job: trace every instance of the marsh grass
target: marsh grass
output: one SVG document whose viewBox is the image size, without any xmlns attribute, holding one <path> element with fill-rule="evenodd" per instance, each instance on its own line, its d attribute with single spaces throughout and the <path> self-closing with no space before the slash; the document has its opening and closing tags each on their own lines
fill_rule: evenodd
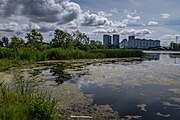
<svg viewBox="0 0 180 120">
<path fill-rule="evenodd" d="M 58 119 L 57 114 L 56 103 L 57 103 L 55 99 L 52 98 L 51 94 L 47 93 L 49 92 L 35 90 L 32 88 L 31 87 L 29 82 L 24 80 L 23 81 L 23 77 L 19 77 L 16 83 L 16 88 L 19 88 L 14 90 L 10 89 L 7 85 L 1 85 L 0 88 L 0 119 L 3 120 L 54 120 Z"/>
<path fill-rule="evenodd" d="M 99 49 L 101 50 L 96 50 L 90 51 L 95 54 L 99 53 L 103 54 L 105 58 L 118 58 L 133 57 L 142 57 L 143 56 L 143 52 L 140 50 L 132 50 L 118 49 Z"/>
<path fill-rule="evenodd" d="M 6 59 L 20 61 L 20 60 L 35 61 L 54 60 L 60 60 L 79 59 L 89 59 L 108 58 L 113 58 L 132 57 L 141 57 L 143 56 L 143 52 L 139 50 L 133 50 L 115 49 L 103 49 L 86 51 L 80 50 L 67 49 L 57 48 L 53 48 L 41 51 L 36 49 L 30 48 L 22 48 L 17 50 L 19 51 L 13 51 L 12 49 L 8 48 L 0 48 L 0 59 Z"/>
</svg>

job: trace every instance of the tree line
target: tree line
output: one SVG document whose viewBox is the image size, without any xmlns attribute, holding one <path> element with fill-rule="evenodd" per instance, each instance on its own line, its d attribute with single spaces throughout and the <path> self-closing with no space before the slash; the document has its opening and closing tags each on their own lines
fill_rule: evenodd
<svg viewBox="0 0 180 120">
<path fill-rule="evenodd" d="M 86 34 L 81 32 L 78 30 L 74 32 L 71 34 L 67 32 L 63 31 L 59 29 L 56 29 L 54 32 L 54 36 L 52 40 L 48 43 L 44 42 L 44 36 L 39 32 L 35 30 L 30 31 L 32 32 L 27 33 L 25 37 L 27 39 L 27 43 L 23 38 L 18 37 L 14 35 L 11 39 L 11 42 L 7 37 L 3 37 L 1 41 L 0 39 L 0 46 L 2 47 L 11 48 L 17 51 L 20 48 L 33 48 L 39 50 L 43 50 L 51 48 L 55 48 L 72 49 L 85 50 L 85 51 L 97 49 L 103 49 L 107 47 L 103 46 L 100 42 L 95 42 L 95 44 L 91 45 L 89 39 L 89 38 Z"/>
</svg>

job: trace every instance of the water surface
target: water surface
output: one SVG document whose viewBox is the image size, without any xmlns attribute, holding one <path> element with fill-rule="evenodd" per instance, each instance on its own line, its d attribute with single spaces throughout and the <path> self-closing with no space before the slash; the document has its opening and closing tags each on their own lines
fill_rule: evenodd
<svg viewBox="0 0 180 120">
<path fill-rule="evenodd" d="M 159 52 L 158 53 L 154 52 L 148 52 L 149 56 L 145 60 L 141 62 L 124 63 L 108 64 L 103 64 L 99 65 L 99 64 L 87 66 L 89 70 L 89 75 L 82 76 L 77 83 L 82 91 L 87 94 L 94 94 L 93 100 L 94 98 L 93 104 L 102 105 L 108 104 L 112 106 L 113 110 L 117 111 L 121 117 L 134 116 L 141 116 L 140 120 L 141 119 L 148 120 L 157 120 L 161 119 L 170 120 L 178 120 L 180 117 L 180 59 L 180 55 L 177 51 L 174 55 L 174 53 L 166 52 L 165 53 Z"/>
<path fill-rule="evenodd" d="M 43 76 L 43 84 L 46 86 L 51 86 L 51 88 L 59 98 L 58 101 L 64 101 L 60 104 L 67 110 L 70 110 L 70 114 L 75 114 L 79 115 L 81 111 L 83 111 L 82 116 L 88 113 L 83 109 L 87 109 L 90 116 L 93 114 L 100 114 L 102 113 L 92 111 L 94 110 L 98 111 L 104 105 L 107 110 L 104 114 L 112 114 L 112 112 L 106 105 L 110 106 L 114 112 L 116 111 L 121 118 L 128 119 L 158 120 L 179 120 L 180 116 L 180 52 L 148 51 L 144 51 L 149 54 L 143 61 L 123 62 L 96 62 L 91 64 L 87 64 L 83 66 L 76 65 L 78 66 L 73 71 L 65 72 L 61 67 L 59 68 L 57 67 L 45 69 L 36 72 L 42 76 Z M 89 109 L 91 106 L 102 106 L 97 108 L 93 108 Z M 113 116 L 107 119 L 113 119 Z"/>
</svg>

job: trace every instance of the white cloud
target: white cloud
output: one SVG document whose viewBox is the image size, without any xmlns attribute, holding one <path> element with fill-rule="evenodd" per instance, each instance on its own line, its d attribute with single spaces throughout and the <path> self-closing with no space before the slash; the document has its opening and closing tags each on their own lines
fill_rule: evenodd
<svg viewBox="0 0 180 120">
<path fill-rule="evenodd" d="M 107 13 L 103 11 L 101 11 L 97 13 L 98 15 L 104 17 L 109 17 L 113 15 L 108 13 Z"/>
<path fill-rule="evenodd" d="M 118 21 L 109 21 L 108 25 L 111 27 L 124 28 L 127 26 L 125 23 Z"/>
<path fill-rule="evenodd" d="M 149 26 L 153 26 L 158 25 L 158 22 L 154 21 L 149 21 L 147 25 Z"/>
<path fill-rule="evenodd" d="M 91 14 L 88 12 L 90 11 L 86 12 L 82 15 L 82 25 L 85 26 L 95 26 L 106 25 L 108 23 L 108 19 L 106 17 L 100 16 L 96 14 Z"/>
<path fill-rule="evenodd" d="M 119 31 L 116 29 L 96 29 L 91 32 L 95 33 L 117 33 Z"/>
<path fill-rule="evenodd" d="M 71 21 L 71 22 L 67 24 L 67 28 L 72 29 L 79 29 L 80 25 L 79 21 L 75 20 L 73 21 Z"/>
<path fill-rule="evenodd" d="M 55 29 L 56 26 L 53 24 L 38 24 L 34 23 L 24 24 L 20 23 L 22 24 L 14 22 L 9 22 L 11 23 L 4 23 L 0 24 L 0 31 L 9 32 L 17 32 L 28 31 L 32 31 L 30 30 L 35 29 L 41 32 L 47 32 Z"/>
<path fill-rule="evenodd" d="M 114 21 L 110 20 L 104 16 L 103 17 L 102 12 L 98 14 L 91 14 L 88 12 L 90 11 L 86 12 L 82 15 L 81 20 L 82 23 L 80 23 L 84 26 L 104 26 L 115 27 L 122 28 L 126 27 L 126 24 L 122 22 L 118 21 Z"/>
<path fill-rule="evenodd" d="M 0 31 L 11 32 L 17 31 L 21 31 L 25 29 L 27 29 L 28 26 L 26 25 L 18 25 L 20 24 L 13 22 L 9 22 L 11 23 L 4 23 L 0 24 Z"/>
<path fill-rule="evenodd" d="M 121 33 L 120 31 L 121 35 L 131 35 L 140 36 L 144 36 L 152 33 L 151 32 L 151 31 L 147 29 L 136 30 L 134 29 L 124 29 L 126 30 L 122 30 Z"/>
<path fill-rule="evenodd" d="M 162 18 L 167 19 L 169 19 L 171 15 L 167 13 L 163 13 L 161 14 Z"/>
<path fill-rule="evenodd" d="M 127 14 L 127 19 L 131 22 L 135 22 L 140 19 L 140 16 L 132 16 L 131 14 Z"/>
</svg>

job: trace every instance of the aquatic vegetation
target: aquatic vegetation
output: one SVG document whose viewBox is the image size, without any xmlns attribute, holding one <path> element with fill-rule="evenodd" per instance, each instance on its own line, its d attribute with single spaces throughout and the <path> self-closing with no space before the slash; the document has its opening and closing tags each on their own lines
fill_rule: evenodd
<svg viewBox="0 0 180 120">
<path fill-rule="evenodd" d="M 172 97 L 168 99 L 172 101 L 173 101 L 177 103 L 180 103 L 180 98 L 178 97 Z"/>
<path fill-rule="evenodd" d="M 137 119 L 141 119 L 142 116 L 136 115 L 135 116 L 127 115 L 128 116 L 124 116 L 128 119 L 126 120 Z"/>
<path fill-rule="evenodd" d="M 171 89 L 167 89 L 170 91 L 177 94 L 180 94 L 180 89 L 178 88 L 173 88 Z"/>
<path fill-rule="evenodd" d="M 179 107 L 179 105 L 170 103 L 171 102 L 163 102 L 163 105 L 171 107 Z"/>
<path fill-rule="evenodd" d="M 167 118 L 170 117 L 170 114 L 163 114 L 159 112 L 158 112 L 154 115 L 160 116 L 158 117 L 163 117 Z"/>
<path fill-rule="evenodd" d="M 145 104 L 140 104 L 136 106 L 139 108 L 140 108 L 140 110 L 145 112 L 148 111 L 144 108 L 148 106 Z"/>
</svg>

